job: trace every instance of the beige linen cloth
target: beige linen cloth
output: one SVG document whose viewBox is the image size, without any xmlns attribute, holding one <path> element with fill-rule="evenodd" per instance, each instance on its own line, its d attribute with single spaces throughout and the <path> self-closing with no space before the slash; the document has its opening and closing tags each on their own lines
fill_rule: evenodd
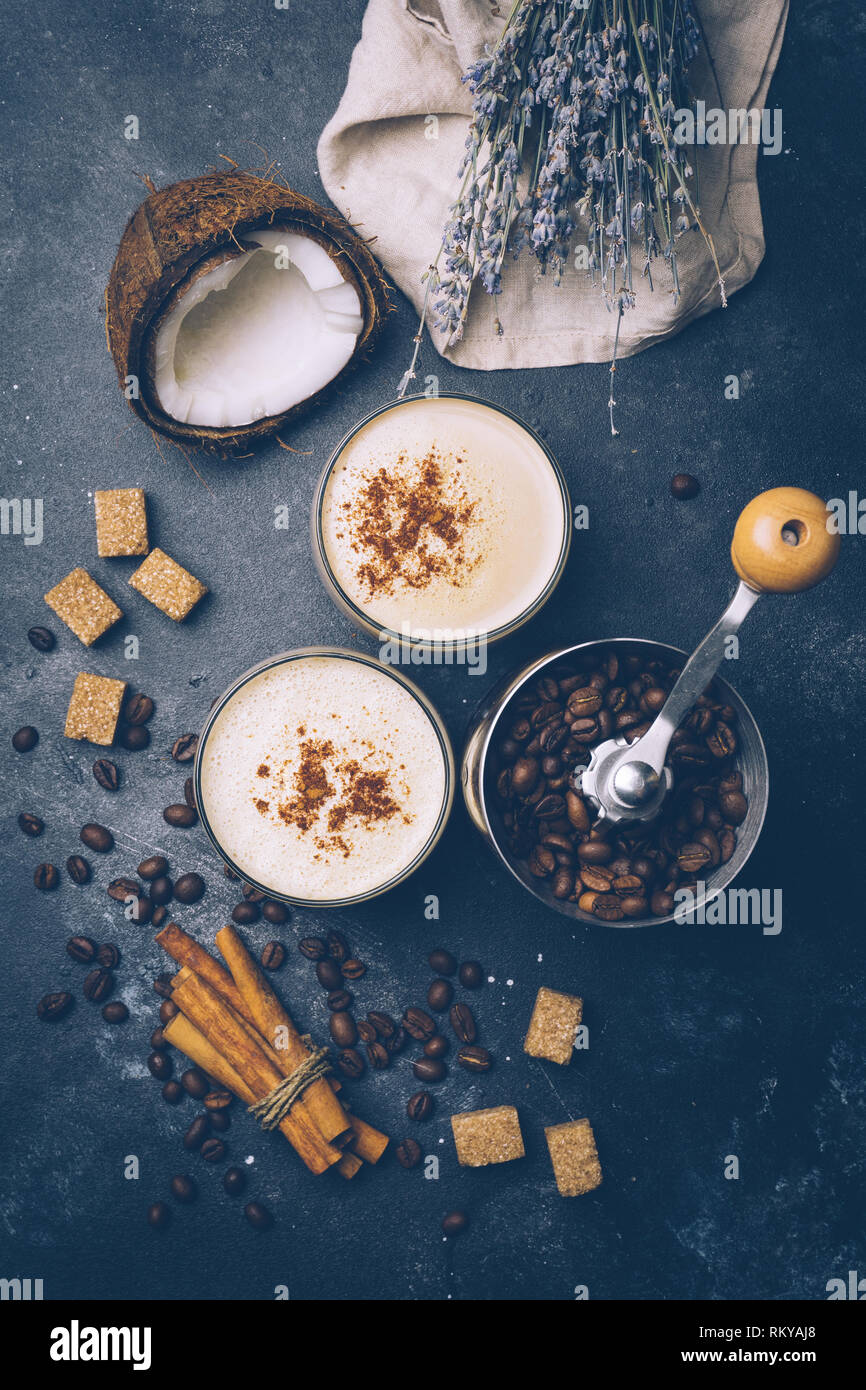
<svg viewBox="0 0 866 1390">
<path fill-rule="evenodd" d="M 367 239 L 375 237 L 373 248 L 388 274 L 420 311 L 425 291 L 420 277 L 436 255 L 450 204 L 455 200 L 472 96 L 460 77 L 487 42 L 495 45 L 511 3 L 486 0 L 370 0 L 340 106 L 320 137 L 318 156 L 322 180 L 331 200 Z M 569 265 L 559 287 L 538 272 L 538 262 L 524 250 L 518 260 L 505 260 L 502 295 L 491 297 L 475 282 L 464 339 L 449 347 L 428 313 L 431 339 L 442 354 L 457 365 L 483 370 L 609 361 L 617 322 L 587 272 Z M 709 108 L 763 108 L 783 38 L 789 0 L 698 0 L 698 17 L 705 41 L 690 71 L 690 86 Z M 712 234 L 729 295 L 753 278 L 765 248 L 756 174 L 757 145 L 723 144 L 698 149 L 699 201 L 704 222 Z M 654 292 L 641 276 L 642 256 L 635 252 L 636 304 L 623 315 L 618 352 L 628 356 L 670 336 L 720 303 L 715 272 L 700 232 L 692 228 L 677 242 L 681 295 L 674 305 L 669 268 L 660 258 L 653 264 Z M 504 332 L 498 337 L 493 323 L 498 313 Z M 581 241 L 579 223 L 573 244 Z"/>
</svg>

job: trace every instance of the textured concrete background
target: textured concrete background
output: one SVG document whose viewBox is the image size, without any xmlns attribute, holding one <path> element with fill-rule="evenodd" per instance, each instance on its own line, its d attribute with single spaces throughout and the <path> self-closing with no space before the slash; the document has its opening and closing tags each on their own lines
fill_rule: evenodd
<svg viewBox="0 0 866 1390">
<path fill-rule="evenodd" d="M 866 1268 L 862 1182 L 866 1160 L 861 806 L 864 538 L 846 538 L 837 572 L 821 588 L 791 600 L 764 600 L 747 623 L 734 683 L 755 712 L 768 746 L 773 785 L 767 826 L 740 884 L 784 889 L 784 931 L 774 938 L 749 928 L 577 929 L 530 899 L 500 871 L 458 808 L 440 849 L 413 881 L 385 900 L 332 916 L 299 911 L 281 933 L 291 950 L 278 982 L 298 1022 L 321 1034 L 326 1010 L 294 937 L 338 924 L 372 968 L 357 990 L 359 1005 L 398 1011 L 426 990 L 428 949 L 441 942 L 496 977 L 472 1002 L 497 1068 L 481 1080 L 453 1070 L 419 1138 L 442 1162 L 438 1182 L 385 1161 L 350 1184 L 307 1177 L 280 1138 L 263 1137 L 238 1113 L 227 1137 L 232 1161 L 252 1156 L 250 1193 L 272 1206 L 278 1222 L 267 1236 L 250 1230 L 213 1169 L 180 1148 L 195 1103 L 170 1110 L 143 1064 L 157 1006 L 149 982 L 164 963 L 149 930 L 128 925 L 103 888 L 152 851 L 206 875 L 207 897 L 177 919 L 208 942 L 235 900 L 201 831 L 169 830 L 159 814 L 184 781 L 168 753 L 175 735 L 198 726 L 212 699 L 245 667 L 283 648 L 312 642 L 366 645 L 329 603 L 313 571 L 305 520 L 316 476 L 337 439 L 361 415 L 393 394 L 409 350 L 414 318 L 400 298 L 374 362 L 291 436 L 297 456 L 270 445 L 236 465 L 161 451 L 123 403 L 103 341 L 102 294 L 116 245 L 148 174 L 159 185 L 202 171 L 223 153 L 254 166 L 265 149 L 292 186 L 321 198 L 314 143 L 338 99 L 363 12 L 362 0 L 272 7 L 264 0 L 6 5 L 3 244 L 8 272 L 3 338 L 3 495 L 45 498 L 44 544 L 3 536 L 3 857 L 2 1275 L 44 1278 L 46 1298 L 269 1298 L 280 1283 L 297 1299 L 569 1298 L 584 1283 L 593 1298 L 823 1298 L 827 1279 Z M 690 647 L 716 617 L 733 589 L 726 549 L 737 512 L 755 491 L 787 481 L 836 497 L 861 484 L 857 347 L 861 313 L 851 266 L 864 206 L 855 173 L 863 26 L 853 3 L 795 5 L 770 102 L 784 109 L 786 153 L 759 165 L 769 252 L 757 279 L 730 307 L 624 366 L 618 381 L 622 435 L 609 438 L 604 366 L 484 376 L 425 360 L 446 388 L 467 389 L 509 405 L 542 431 L 590 515 L 555 601 L 524 633 L 494 650 L 485 680 L 455 670 L 422 674 L 459 744 L 469 709 L 500 674 L 558 643 L 639 634 Z M 212 588 L 192 620 L 178 628 L 125 586 L 134 562 L 95 559 L 91 490 L 132 484 L 147 489 L 153 538 Z M 124 677 L 158 702 L 148 751 L 117 754 L 125 785 L 113 798 L 89 774 L 94 750 L 62 739 L 63 714 L 79 668 Z M 528 1146 L 524 1162 L 482 1172 L 459 1171 L 450 1138 L 451 1110 L 516 1101 Z M 565 1071 L 524 1058 L 519 1045 L 540 983 L 582 993 L 592 1046 Z M 127 611 L 123 624 L 90 653 L 49 613 L 40 596 L 75 564 L 84 564 Z M 588 1114 L 595 1128 L 606 1181 L 592 1196 L 567 1202 L 554 1191 L 542 1125 Z M 83 972 L 62 949 L 73 931 L 120 943 L 119 990 L 133 1016 L 112 1030 L 79 994 Z M 40 858 L 63 864 L 87 819 L 109 823 L 118 840 L 90 886 L 39 896 L 30 879 Z M 356 1087 L 358 1110 L 398 1138 L 410 1130 L 402 1107 L 415 1087 L 406 1058 Z M 163 1233 L 146 1227 L 144 1209 L 183 1170 L 199 1178 L 202 1197 Z M 54 1027 L 36 1022 L 33 1005 L 44 990 L 69 987 L 78 995 L 74 1013 Z M 668 498 L 667 479 L 679 468 L 701 475 L 702 495 L 689 505 Z M 442 1243 L 440 1215 L 458 1204 L 471 1212 L 473 1228 L 457 1242 Z M 40 727 L 41 744 L 26 758 L 13 754 L 8 736 L 25 721 Z M 43 622 L 59 635 L 53 654 L 34 653 L 25 632 Z M 25 840 L 15 822 L 22 808 L 45 817 L 43 840 Z M 290 505 L 297 528 L 275 531 L 273 507 Z M 427 893 L 441 896 L 441 923 L 423 921 Z M 741 400 L 723 400 L 725 374 L 741 376 Z M 140 636 L 140 660 L 124 661 L 124 635 Z M 723 1179 L 725 1155 L 740 1156 L 740 1181 Z M 140 141 L 123 139 L 126 114 L 140 116 Z M 124 1156 L 140 1157 L 141 1179 L 124 1180 Z M 248 932 L 257 947 L 275 933 L 262 925 Z"/>
</svg>

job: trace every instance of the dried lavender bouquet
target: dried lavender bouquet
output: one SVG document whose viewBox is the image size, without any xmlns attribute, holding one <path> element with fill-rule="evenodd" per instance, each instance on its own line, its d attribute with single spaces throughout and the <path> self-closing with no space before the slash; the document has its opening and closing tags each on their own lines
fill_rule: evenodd
<svg viewBox="0 0 866 1390">
<path fill-rule="evenodd" d="M 452 344 L 463 336 L 473 284 L 478 280 L 489 294 L 500 294 L 505 257 L 527 251 L 559 284 L 580 221 L 587 250 L 584 265 L 617 318 L 608 406 L 613 434 L 613 378 L 622 312 L 634 303 L 632 250 L 641 248 L 644 276 L 653 289 L 652 264 L 659 255 L 669 266 L 673 296 L 679 297 L 676 242 L 691 226 L 699 227 L 715 266 L 722 305 L 726 304 L 725 287 L 711 236 L 702 222 L 693 167 L 674 134 L 676 113 L 690 108 L 685 74 L 702 40 L 690 0 L 515 0 L 499 42 L 464 75 L 473 95 L 473 113 L 461 170 L 462 183 L 436 258 L 427 271 L 424 307 L 412 362 L 401 383 L 401 394 L 413 377 L 428 305 L 432 297 L 436 326 Z"/>
</svg>

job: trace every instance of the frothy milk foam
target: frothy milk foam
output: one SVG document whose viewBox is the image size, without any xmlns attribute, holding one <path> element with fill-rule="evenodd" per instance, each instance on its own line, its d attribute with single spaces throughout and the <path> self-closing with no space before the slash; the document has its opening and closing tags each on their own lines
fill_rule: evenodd
<svg viewBox="0 0 866 1390">
<path fill-rule="evenodd" d="M 438 821 L 446 791 L 446 765 L 437 733 L 426 711 L 400 683 L 384 671 L 355 660 L 329 655 L 289 659 L 252 678 L 231 697 L 208 733 L 201 768 L 201 805 L 220 846 L 242 874 L 278 894 L 323 902 L 357 896 L 381 886 L 405 870 L 427 845 Z"/>
<path fill-rule="evenodd" d="M 559 561 L 567 521 L 558 480 L 543 449 L 516 421 L 477 401 L 435 397 L 404 402 L 373 419 L 351 439 L 333 467 L 323 496 L 321 522 L 323 546 L 334 578 L 347 597 L 378 627 L 395 631 L 452 628 L 490 633 L 514 621 L 536 601 L 551 579 Z M 431 486 L 424 474 L 433 461 L 436 505 L 430 506 Z M 395 551 L 382 552 L 381 537 L 397 542 Z"/>
</svg>

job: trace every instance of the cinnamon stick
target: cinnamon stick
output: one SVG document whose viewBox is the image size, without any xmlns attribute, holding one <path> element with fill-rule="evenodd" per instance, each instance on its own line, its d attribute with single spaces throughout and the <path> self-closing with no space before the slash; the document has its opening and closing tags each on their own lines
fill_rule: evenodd
<svg viewBox="0 0 866 1390">
<path fill-rule="evenodd" d="M 233 1009 L 256 1028 L 255 1020 L 250 1013 L 247 1005 L 228 972 L 209 952 L 179 926 L 171 921 L 154 938 L 179 965 L 189 967 L 227 1001 Z"/>
<path fill-rule="evenodd" d="M 217 933 L 215 940 L 228 965 L 232 978 L 257 1029 L 273 1051 L 278 1067 L 285 1076 L 291 1076 L 307 1058 L 309 1051 L 286 1010 L 233 926 L 226 926 Z M 336 1141 L 350 1130 L 350 1121 L 327 1079 L 321 1077 L 305 1090 L 300 1103 L 328 1141 Z"/>
</svg>

